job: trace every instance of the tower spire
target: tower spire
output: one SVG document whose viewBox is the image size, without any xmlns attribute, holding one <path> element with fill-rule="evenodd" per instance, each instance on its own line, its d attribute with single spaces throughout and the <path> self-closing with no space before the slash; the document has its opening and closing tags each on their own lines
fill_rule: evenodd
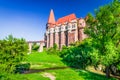
<svg viewBox="0 0 120 80">
<path fill-rule="evenodd" d="M 55 19 L 53 9 L 51 9 L 50 14 L 48 19 L 48 23 L 55 24 Z"/>
</svg>

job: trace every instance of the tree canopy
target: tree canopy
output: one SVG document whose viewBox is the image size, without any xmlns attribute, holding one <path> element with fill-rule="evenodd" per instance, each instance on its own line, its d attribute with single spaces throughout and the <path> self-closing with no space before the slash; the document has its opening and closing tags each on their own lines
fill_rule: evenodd
<svg viewBox="0 0 120 80">
<path fill-rule="evenodd" d="M 14 69 L 15 71 L 15 66 L 19 64 L 21 64 L 19 63 L 25 59 L 25 55 L 27 54 L 28 50 L 28 46 L 25 40 L 23 39 L 14 38 L 12 35 L 9 35 L 9 36 L 2 40 L 0 40 L 0 72 L 3 72 L 1 73 L 5 72 L 9 73 L 13 73 Z"/>
<path fill-rule="evenodd" d="M 116 63 L 120 61 L 120 50 L 119 52 L 120 48 L 120 1 L 118 0 L 114 0 L 113 2 L 107 5 L 101 7 L 95 11 L 95 16 L 93 16 L 90 14 L 88 14 L 86 21 L 87 19 L 87 26 L 85 32 L 92 40 L 92 44 L 94 44 L 94 46 L 93 46 L 97 51 L 96 55 L 94 55 L 94 57 L 98 57 L 99 60 L 98 60 L 97 64 L 101 64 L 105 66 L 106 66 L 106 72 L 107 74 L 108 72 L 107 77 L 109 77 L 109 67 L 114 63 Z"/>
</svg>

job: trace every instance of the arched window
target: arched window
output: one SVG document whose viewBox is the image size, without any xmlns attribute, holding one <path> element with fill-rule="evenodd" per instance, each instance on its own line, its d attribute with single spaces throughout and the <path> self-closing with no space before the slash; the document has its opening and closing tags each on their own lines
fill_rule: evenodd
<svg viewBox="0 0 120 80">
<path fill-rule="evenodd" d="M 75 28 L 75 24 L 72 24 L 72 28 Z"/>
</svg>

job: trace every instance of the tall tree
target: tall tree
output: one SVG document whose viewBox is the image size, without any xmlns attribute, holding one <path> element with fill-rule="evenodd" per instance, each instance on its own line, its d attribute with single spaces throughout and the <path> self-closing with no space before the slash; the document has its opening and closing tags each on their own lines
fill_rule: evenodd
<svg viewBox="0 0 120 80">
<path fill-rule="evenodd" d="M 97 63 L 104 65 L 106 68 L 106 77 L 109 77 L 110 75 L 109 68 L 112 64 L 117 62 L 119 61 L 119 57 L 120 53 L 119 54 L 120 44 L 120 1 L 118 0 L 114 0 L 113 2 L 107 5 L 101 7 L 95 11 L 95 16 L 93 16 L 90 14 L 89 13 L 86 19 L 88 27 L 87 25 L 85 33 L 88 34 L 89 37 L 92 38 L 93 43 L 96 45 L 95 48 L 97 51 L 96 55 L 93 56 L 95 57 L 99 57 L 99 59 Z"/>
</svg>

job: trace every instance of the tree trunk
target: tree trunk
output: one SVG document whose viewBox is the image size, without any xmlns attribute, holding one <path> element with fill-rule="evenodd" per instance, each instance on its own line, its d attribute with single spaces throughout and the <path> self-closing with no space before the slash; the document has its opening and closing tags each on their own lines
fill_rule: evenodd
<svg viewBox="0 0 120 80">
<path fill-rule="evenodd" d="M 110 73 L 109 66 L 107 66 L 105 70 L 106 70 L 106 77 L 109 78 L 110 78 Z"/>
</svg>

